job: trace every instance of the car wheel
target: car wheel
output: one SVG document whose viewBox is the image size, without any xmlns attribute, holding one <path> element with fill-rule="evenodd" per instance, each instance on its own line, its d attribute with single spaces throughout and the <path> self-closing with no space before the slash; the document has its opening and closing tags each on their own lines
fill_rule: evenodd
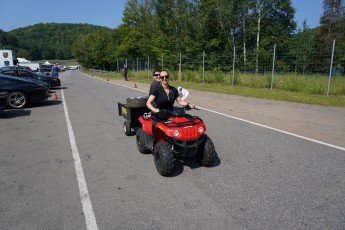
<svg viewBox="0 0 345 230">
<path fill-rule="evenodd" d="M 13 109 L 18 109 L 22 108 L 26 106 L 28 102 L 26 95 L 24 93 L 17 91 L 9 93 L 9 94 L 6 101 L 8 106 Z"/>
<path fill-rule="evenodd" d="M 215 159 L 217 155 L 214 145 L 212 141 L 209 137 L 206 136 L 205 140 L 202 142 L 198 150 L 197 157 L 198 162 L 203 166 L 207 167 L 211 166 Z"/>
<path fill-rule="evenodd" d="M 155 145 L 154 150 L 154 160 L 156 168 L 159 174 L 163 176 L 167 176 L 173 171 L 174 165 L 174 161 L 173 152 L 169 143 L 165 142 L 160 142 Z"/>
<path fill-rule="evenodd" d="M 132 133 L 131 129 L 131 125 L 130 125 L 129 121 L 126 120 L 125 122 L 124 120 L 123 129 L 126 136 L 130 136 Z"/>
<path fill-rule="evenodd" d="M 145 141 L 145 134 L 142 128 L 141 128 L 137 130 L 136 136 L 136 140 L 138 151 L 143 154 L 146 154 L 151 152 L 146 148 Z"/>
<path fill-rule="evenodd" d="M 141 96 L 137 97 L 133 97 L 127 98 L 127 104 L 128 108 L 139 108 L 146 107 L 146 103 L 148 98 L 147 96 Z"/>
</svg>

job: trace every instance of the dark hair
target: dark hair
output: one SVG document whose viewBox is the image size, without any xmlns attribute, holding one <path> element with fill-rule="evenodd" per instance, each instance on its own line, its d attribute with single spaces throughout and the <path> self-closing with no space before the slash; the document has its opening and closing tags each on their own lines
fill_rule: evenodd
<svg viewBox="0 0 345 230">
<path fill-rule="evenodd" d="M 153 75 L 157 72 L 161 73 L 160 72 L 162 71 L 158 68 L 154 69 L 154 70 L 152 74 Z"/>
</svg>

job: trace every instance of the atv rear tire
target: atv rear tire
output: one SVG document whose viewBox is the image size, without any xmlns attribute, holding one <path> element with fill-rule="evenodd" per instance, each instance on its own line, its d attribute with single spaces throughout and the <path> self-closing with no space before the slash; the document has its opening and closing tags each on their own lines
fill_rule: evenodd
<svg viewBox="0 0 345 230">
<path fill-rule="evenodd" d="M 140 96 L 136 97 L 133 97 L 127 98 L 127 107 L 130 108 L 139 108 L 146 107 L 146 103 L 148 98 L 147 96 Z"/>
<path fill-rule="evenodd" d="M 206 136 L 204 141 L 201 144 L 201 145 L 198 150 L 197 159 L 199 163 L 203 166 L 207 167 L 211 166 L 215 159 L 217 155 L 214 145 L 212 141 L 209 137 Z"/>
<path fill-rule="evenodd" d="M 146 154 L 151 152 L 146 148 L 145 143 L 145 136 L 144 136 L 145 134 L 142 128 L 141 128 L 137 130 L 136 135 L 136 140 L 138 151 L 143 154 Z"/>
<path fill-rule="evenodd" d="M 125 122 L 124 120 L 123 129 L 126 136 L 130 136 L 132 133 L 131 129 L 131 125 L 130 125 L 129 121 L 126 120 Z"/>
<path fill-rule="evenodd" d="M 159 174 L 163 176 L 167 176 L 173 171 L 174 165 L 174 161 L 173 152 L 169 143 L 165 142 L 160 142 L 155 145 L 153 154 L 154 156 L 154 160 L 156 168 Z"/>
</svg>

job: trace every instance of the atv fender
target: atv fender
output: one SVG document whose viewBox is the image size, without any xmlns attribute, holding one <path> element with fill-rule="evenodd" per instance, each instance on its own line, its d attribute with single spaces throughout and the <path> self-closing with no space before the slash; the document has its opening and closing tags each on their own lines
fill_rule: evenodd
<svg viewBox="0 0 345 230">
<path fill-rule="evenodd" d="M 144 119 L 143 117 L 139 117 L 138 119 L 142 126 L 144 132 L 148 134 L 153 135 L 152 130 L 153 119 L 152 118 L 148 119 Z"/>
<path fill-rule="evenodd" d="M 155 142 L 163 142 L 167 136 L 164 130 L 165 128 L 165 126 L 160 122 L 158 122 L 155 127 L 154 130 L 154 136 Z"/>
</svg>

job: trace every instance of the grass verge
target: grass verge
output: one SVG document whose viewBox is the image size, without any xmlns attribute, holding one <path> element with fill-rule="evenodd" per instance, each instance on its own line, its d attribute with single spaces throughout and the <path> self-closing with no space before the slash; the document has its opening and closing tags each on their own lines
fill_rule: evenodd
<svg viewBox="0 0 345 230">
<path fill-rule="evenodd" d="M 170 84 L 174 86 L 182 85 L 185 89 L 190 89 L 220 93 L 242 96 L 256 98 L 260 98 L 265 99 L 286 101 L 309 104 L 314 104 L 328 106 L 338 106 L 345 107 L 345 95 L 330 95 L 312 94 L 307 91 L 299 92 L 294 92 L 287 90 L 279 89 L 275 89 L 271 90 L 267 88 L 260 88 L 237 85 L 238 86 L 233 86 L 228 84 L 212 83 L 198 83 L 185 81 L 181 82 L 176 79 L 172 78 Z M 152 78 L 147 72 L 144 74 L 133 73 L 133 72 L 129 74 L 129 80 L 138 82 L 150 84 L 152 82 Z M 115 79 L 123 79 L 123 77 L 120 73 L 110 72 L 99 72 L 83 71 L 90 75 L 104 78 Z"/>
</svg>

